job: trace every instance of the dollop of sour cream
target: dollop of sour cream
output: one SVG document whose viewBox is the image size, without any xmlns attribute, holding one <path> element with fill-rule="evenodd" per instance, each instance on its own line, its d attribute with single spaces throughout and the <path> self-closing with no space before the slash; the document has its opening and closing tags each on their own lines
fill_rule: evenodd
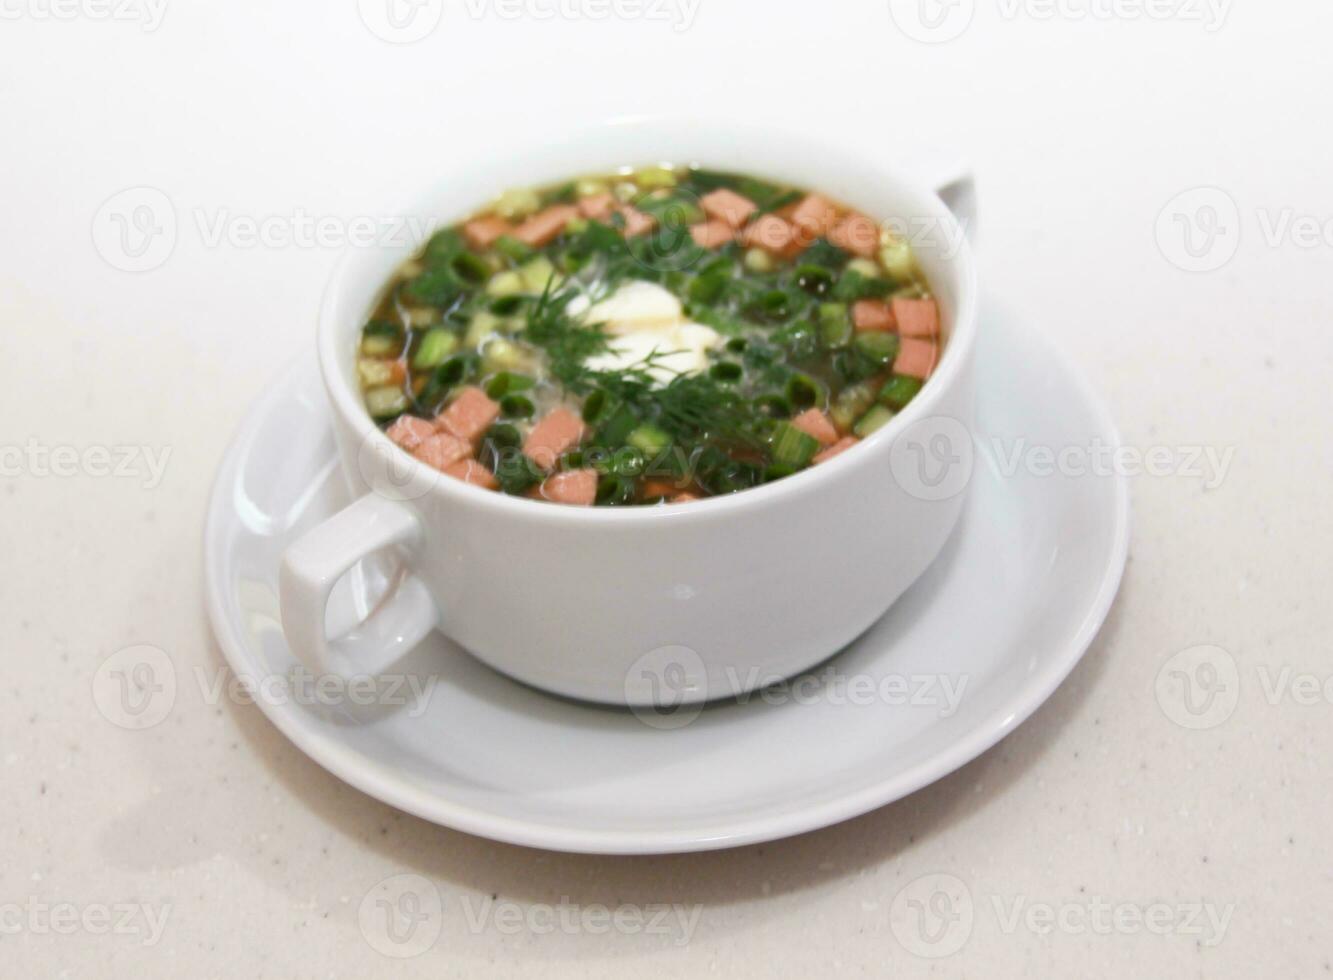
<svg viewBox="0 0 1333 980">
<path fill-rule="evenodd" d="M 589 323 L 600 323 L 607 334 L 612 336 L 610 350 L 586 360 L 586 367 L 601 371 L 621 371 L 642 365 L 648 357 L 656 355 L 647 372 L 658 385 L 665 384 L 677 375 L 699 373 L 708 367 L 708 352 L 718 346 L 722 338 L 714 329 L 687 320 L 680 299 L 657 284 L 636 280 L 623 284 L 611 295 L 593 304 L 584 295 L 571 302 L 567 311 Z"/>
</svg>

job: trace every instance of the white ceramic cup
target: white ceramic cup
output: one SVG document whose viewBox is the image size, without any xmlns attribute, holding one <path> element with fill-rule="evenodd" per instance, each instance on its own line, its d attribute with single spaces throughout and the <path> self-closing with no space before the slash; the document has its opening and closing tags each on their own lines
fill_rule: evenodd
<svg viewBox="0 0 1333 980">
<path fill-rule="evenodd" d="M 971 180 L 957 171 L 931 171 L 875 146 L 829 146 L 800 135 L 683 120 L 639 119 L 617 121 L 486 162 L 447 160 L 442 181 L 407 212 L 441 226 L 465 217 L 505 188 L 548 184 L 576 175 L 671 161 L 755 174 L 825 191 L 878 219 L 900 221 L 941 306 L 945 345 L 938 368 L 912 403 L 885 428 L 827 463 L 753 490 L 672 507 L 577 508 L 507 496 L 444 477 L 402 452 L 374 425 L 363 405 L 355 370 L 359 332 L 388 279 L 418 243 L 351 249 L 338 267 L 319 314 L 318 350 L 343 470 L 359 500 L 306 534 L 284 554 L 280 593 L 282 625 L 292 650 L 315 671 L 357 673 L 406 653 L 436 628 L 492 667 L 530 685 L 574 698 L 621 705 L 667 707 L 735 695 L 805 670 L 837 652 L 876 621 L 936 558 L 958 520 L 970 461 L 976 295 L 975 271 L 963 226 L 938 195 L 944 184 L 970 208 Z M 326 635 L 326 607 L 337 580 L 366 558 L 396 565 L 396 584 L 360 627 L 333 640 Z"/>
</svg>

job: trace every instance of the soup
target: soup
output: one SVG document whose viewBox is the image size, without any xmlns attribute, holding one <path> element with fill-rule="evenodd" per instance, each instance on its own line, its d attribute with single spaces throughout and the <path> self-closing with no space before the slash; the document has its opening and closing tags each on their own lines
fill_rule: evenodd
<svg viewBox="0 0 1333 980">
<path fill-rule="evenodd" d="M 822 464 L 878 430 L 915 397 L 939 360 L 941 340 L 939 309 L 906 241 L 833 197 L 756 178 L 689 167 L 653 167 L 537 189 L 512 190 L 472 218 L 441 230 L 395 274 L 361 335 L 358 369 L 367 410 L 398 446 L 444 474 L 493 491 L 574 505 L 673 505 L 756 487 Z"/>
</svg>

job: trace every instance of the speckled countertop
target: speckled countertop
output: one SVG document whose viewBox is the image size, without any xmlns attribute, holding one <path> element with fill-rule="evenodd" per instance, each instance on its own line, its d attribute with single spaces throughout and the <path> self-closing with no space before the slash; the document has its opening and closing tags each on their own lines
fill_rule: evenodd
<svg viewBox="0 0 1333 980">
<path fill-rule="evenodd" d="M 1114 5 L 955 3 L 931 29 L 907 4 L 860 0 L 825 9 L 792 3 L 510 4 L 448 0 L 428 37 L 399 45 L 377 5 L 205 1 L 59 7 L 23 0 L 0 25 L 0 125 L 6 134 L 0 213 L 0 638 L 4 652 L 0 884 L 0 973 L 39 977 L 693 976 L 1322 976 L 1330 971 L 1331 645 L 1330 270 L 1333 266 L 1327 43 L 1333 10 L 1303 3 Z M 222 670 L 201 600 L 201 524 L 211 477 L 239 418 L 277 368 L 311 343 L 312 311 L 337 251 L 291 234 L 254 241 L 246 225 L 361 214 L 383 181 L 424 184 L 436 159 L 458 153 L 536 108 L 555 121 L 665 108 L 682 102 L 830 132 L 853 127 L 891 147 L 919 142 L 960 148 L 974 159 L 982 190 L 982 268 L 989 289 L 1059 340 L 1103 390 L 1131 447 L 1167 447 L 1178 464 L 1133 480 L 1135 531 L 1125 584 L 1107 625 L 1078 670 L 1027 725 L 974 763 L 898 804 L 802 838 L 703 856 L 602 860 L 502 846 L 420 822 L 344 786 L 293 748 L 255 709 L 184 685 L 163 723 L 140 732 L 110 725 L 92 697 L 97 670 L 116 651 L 141 643 L 164 650 L 180 672 Z M 390 961 L 358 912 L 381 881 L 418 874 L 441 896 L 432 942 L 415 957 Z M 128 188 L 165 193 L 180 217 L 173 252 L 138 256 L 148 271 L 124 271 L 103 260 L 108 235 L 135 231 L 97 222 L 100 208 Z M 1157 680 L 1184 650 L 1216 672 L 1189 706 L 1162 695 Z M 955 899 L 930 937 L 904 930 L 901 907 L 944 891 Z M 665 929 L 601 928 L 599 906 L 628 915 L 670 914 Z"/>
</svg>

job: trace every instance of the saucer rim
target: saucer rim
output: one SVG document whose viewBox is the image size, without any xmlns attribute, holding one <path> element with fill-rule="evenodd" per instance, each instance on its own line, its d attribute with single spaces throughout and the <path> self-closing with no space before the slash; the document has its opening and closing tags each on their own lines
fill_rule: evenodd
<svg viewBox="0 0 1333 980">
<path fill-rule="evenodd" d="M 869 812 L 916 792 L 982 755 L 1027 720 L 1054 693 L 1081 660 L 1109 614 L 1123 578 L 1130 540 L 1131 507 L 1127 475 L 1112 475 L 1115 526 L 1103 576 L 1081 623 L 1064 645 L 1064 655 L 1056 655 L 988 716 L 925 760 L 880 781 L 815 802 L 804 802 L 685 831 L 586 829 L 517 818 L 453 801 L 390 776 L 336 739 L 314 731 L 282 705 L 256 700 L 264 715 L 301 751 L 337 778 L 388 805 L 431 822 L 504 843 L 565 852 L 607 855 L 642 855 L 699 852 L 761 843 L 820 829 Z M 203 535 L 205 598 L 211 628 L 231 670 L 244 673 L 252 658 L 225 611 L 220 544 L 228 538 L 224 525 L 230 510 L 230 491 L 244 451 L 263 426 L 273 402 L 281 398 L 290 379 L 313 367 L 308 350 L 288 363 L 246 413 L 229 442 L 211 488 Z M 1115 449 L 1121 445 L 1120 435 L 1107 406 L 1084 373 L 1054 340 L 1025 324 L 1017 328 L 1027 343 L 1043 344 L 1092 415 L 1101 436 Z M 1008 330 L 1022 317 L 1004 317 Z"/>
</svg>

